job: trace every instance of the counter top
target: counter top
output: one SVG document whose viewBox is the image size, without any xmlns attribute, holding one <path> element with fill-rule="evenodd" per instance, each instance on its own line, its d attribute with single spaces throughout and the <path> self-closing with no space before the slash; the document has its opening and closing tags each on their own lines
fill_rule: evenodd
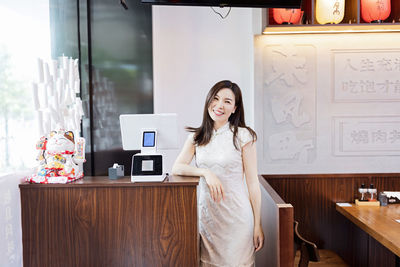
<svg viewBox="0 0 400 267">
<path fill-rule="evenodd" d="M 20 188 L 47 187 L 51 187 L 55 188 L 62 187 L 118 187 L 133 187 L 156 186 L 196 186 L 198 183 L 200 178 L 191 176 L 177 176 L 171 175 L 166 178 L 163 182 L 139 182 L 131 183 L 131 176 L 127 176 L 117 179 L 113 180 L 108 178 L 108 176 L 86 176 L 83 178 L 70 183 L 64 184 L 31 184 L 27 182 L 24 182 L 19 185 Z"/>
</svg>

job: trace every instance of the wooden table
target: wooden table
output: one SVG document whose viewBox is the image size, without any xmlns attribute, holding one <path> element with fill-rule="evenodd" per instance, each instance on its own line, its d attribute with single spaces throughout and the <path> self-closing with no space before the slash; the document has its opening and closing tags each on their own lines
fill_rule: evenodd
<svg viewBox="0 0 400 267">
<path fill-rule="evenodd" d="M 21 197 L 23 248 L 23 256 L 24 266 L 142 266 L 197 266 L 199 261 L 199 243 L 197 219 L 197 198 L 196 189 L 199 179 L 194 177 L 181 177 L 173 176 L 164 182 L 130 183 L 130 176 L 115 180 L 97 176 L 85 178 L 69 184 L 33 184 L 23 183 L 19 185 Z"/>
<path fill-rule="evenodd" d="M 353 204 L 351 207 L 343 207 L 336 204 L 336 210 L 347 218 L 387 248 L 396 255 L 396 266 L 400 266 L 400 223 L 395 220 L 400 219 L 400 204 L 393 204 L 386 206 L 375 207 L 357 206 Z"/>
</svg>

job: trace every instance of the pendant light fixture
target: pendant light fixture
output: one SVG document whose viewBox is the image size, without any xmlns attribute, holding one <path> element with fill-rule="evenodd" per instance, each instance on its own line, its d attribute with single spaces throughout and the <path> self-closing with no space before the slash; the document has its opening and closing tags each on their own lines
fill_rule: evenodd
<svg viewBox="0 0 400 267">
<path fill-rule="evenodd" d="M 316 0 L 316 19 L 319 24 L 325 24 L 329 23 L 332 24 L 336 24 L 340 23 L 343 19 L 344 18 L 345 6 L 345 0 Z"/>
<path fill-rule="evenodd" d="M 366 22 L 374 22 L 378 23 L 382 22 L 389 17 L 391 10 L 391 5 L 390 0 L 361 0 L 361 13 L 362 19 Z"/>
<path fill-rule="evenodd" d="M 302 9 L 293 9 L 277 8 L 273 8 L 272 13 L 273 11 L 273 17 L 275 22 L 279 24 L 298 24 L 301 20 L 303 13 L 304 12 L 300 10 Z"/>
</svg>

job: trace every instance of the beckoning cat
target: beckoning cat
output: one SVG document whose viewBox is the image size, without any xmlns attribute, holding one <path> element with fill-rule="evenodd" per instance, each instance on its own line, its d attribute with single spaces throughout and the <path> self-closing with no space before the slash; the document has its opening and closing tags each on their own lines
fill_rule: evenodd
<svg viewBox="0 0 400 267">
<path fill-rule="evenodd" d="M 75 159 L 74 157 L 76 153 L 75 148 L 75 141 L 73 132 L 71 131 L 58 130 L 50 133 L 48 138 L 44 137 L 41 137 L 35 148 L 40 151 L 37 159 L 41 165 L 38 168 L 37 173 L 27 178 L 27 181 L 33 183 L 67 183 L 83 177 L 82 164 L 85 159 Z"/>
</svg>

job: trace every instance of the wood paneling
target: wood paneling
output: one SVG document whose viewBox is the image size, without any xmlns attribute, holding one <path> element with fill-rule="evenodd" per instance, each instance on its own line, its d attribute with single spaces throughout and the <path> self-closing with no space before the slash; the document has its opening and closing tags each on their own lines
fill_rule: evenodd
<svg viewBox="0 0 400 267">
<path fill-rule="evenodd" d="M 294 262 L 294 247 L 293 243 L 294 237 L 294 230 L 293 207 L 290 205 L 278 205 L 279 209 L 279 257 L 280 267 L 285 267 L 285 266 L 289 267 L 293 266 Z"/>
<path fill-rule="evenodd" d="M 396 266 L 396 256 L 389 250 L 384 246 L 370 236 L 369 237 L 369 260 L 368 264 L 369 267 Z"/>
<path fill-rule="evenodd" d="M 137 184 L 119 182 L 119 186 L 107 186 L 92 178 L 74 185 L 34 185 L 20 184 L 21 196 L 23 239 L 23 250 L 24 266 L 160 266 L 196 266 L 199 259 L 198 248 L 197 209 L 196 183 L 183 185 L 178 183 L 166 185 L 152 185 L 141 186 Z"/>
<path fill-rule="evenodd" d="M 368 251 L 372 249 L 368 247 L 368 234 L 367 234 L 335 210 L 335 202 L 353 202 L 357 196 L 357 189 L 363 183 L 367 185 L 372 183 L 377 187 L 378 191 L 386 190 L 395 191 L 400 191 L 400 174 L 312 174 L 310 175 L 263 175 L 274 190 L 281 196 L 284 201 L 293 205 L 294 209 L 294 216 L 295 220 L 299 221 L 299 230 L 305 238 L 317 244 L 318 247 L 332 250 L 339 254 L 344 260 L 352 266 L 368 266 Z"/>
</svg>

